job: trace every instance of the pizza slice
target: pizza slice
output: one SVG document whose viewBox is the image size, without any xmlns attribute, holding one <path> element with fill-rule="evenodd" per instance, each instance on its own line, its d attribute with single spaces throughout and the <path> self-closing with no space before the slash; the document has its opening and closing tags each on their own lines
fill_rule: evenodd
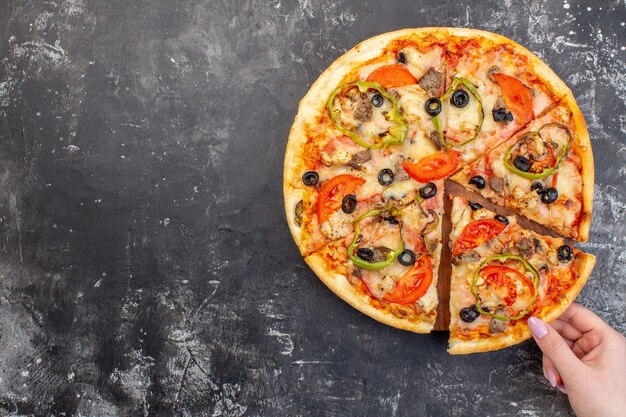
<svg viewBox="0 0 626 417">
<path fill-rule="evenodd" d="M 594 169 L 589 137 L 583 117 L 572 96 L 568 95 L 559 105 L 540 118 L 532 121 L 528 127 L 457 173 L 450 178 L 500 205 L 513 209 L 522 215 L 547 227 L 564 236 L 583 241 L 588 240 L 593 199 Z"/>
<path fill-rule="evenodd" d="M 322 281 L 336 294 L 358 310 L 379 321 L 395 327 L 420 333 L 430 332 L 435 322 L 438 299 L 437 282 L 441 250 L 441 219 L 443 211 L 443 180 L 424 185 L 408 193 L 404 187 L 389 188 L 389 194 L 394 196 L 387 201 L 374 204 L 351 223 L 351 231 L 344 238 L 331 242 L 304 259 Z M 409 185 L 413 180 L 405 180 Z"/>
<path fill-rule="evenodd" d="M 482 32 L 459 30 L 446 42 L 448 77 L 445 92 L 433 102 L 431 110 L 433 128 L 442 148 L 459 152 L 460 158 L 459 166 L 465 165 L 509 138 L 537 116 L 542 115 L 570 91 L 560 79 L 533 54 L 513 41 L 498 35 Z"/>
<path fill-rule="evenodd" d="M 452 227 L 450 238 L 452 261 L 450 304 L 450 354 L 462 354 L 500 349 L 520 342 L 531 337 L 526 322 L 531 314 L 549 322 L 557 318 L 568 307 L 578 294 L 587 280 L 595 263 L 595 258 L 572 247 L 561 238 L 548 237 L 520 227 L 513 216 L 507 217 L 498 215 L 458 196 L 453 198 L 451 217 Z"/>
</svg>

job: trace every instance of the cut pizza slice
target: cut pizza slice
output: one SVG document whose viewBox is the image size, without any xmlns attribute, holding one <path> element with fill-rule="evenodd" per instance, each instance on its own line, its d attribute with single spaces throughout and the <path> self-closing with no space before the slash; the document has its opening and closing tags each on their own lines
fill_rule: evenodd
<svg viewBox="0 0 626 417">
<path fill-rule="evenodd" d="M 498 204 L 512 209 L 526 217 L 553 230 L 561 235 L 583 241 L 588 239 L 593 199 L 594 169 L 589 137 L 583 117 L 572 96 L 568 95 L 559 105 L 540 118 L 532 121 L 528 127 L 457 173 L 451 179 L 480 194 Z"/>
<path fill-rule="evenodd" d="M 419 333 L 426 333 L 431 331 L 435 322 L 438 299 L 437 292 L 437 280 L 441 251 L 441 218 L 443 211 L 443 180 L 426 184 L 409 192 L 401 187 L 389 187 L 388 191 L 394 198 L 370 206 L 368 210 L 360 214 L 350 225 L 350 232 L 342 238 L 329 243 L 304 259 L 316 274 L 332 291 L 359 311 L 381 322 L 399 328 Z M 414 180 L 406 180 L 405 184 L 411 184 Z"/>
<path fill-rule="evenodd" d="M 452 254 L 452 270 L 450 286 L 450 354 L 462 354 L 495 350 L 519 343 L 531 336 L 526 321 L 531 314 L 549 322 L 559 317 L 575 298 L 587 280 L 595 263 L 595 257 L 580 251 L 565 243 L 563 239 L 544 236 L 532 231 L 524 229 L 517 224 L 514 216 L 506 217 L 496 214 L 458 196 L 453 198 L 451 217 L 452 227 L 450 238 Z"/>
<path fill-rule="evenodd" d="M 465 165 L 509 138 L 536 117 L 541 115 L 552 107 L 571 90 L 543 63 L 529 51 L 512 41 L 501 36 L 483 32 L 476 36 L 476 32 L 459 30 L 447 41 L 447 56 L 448 78 L 445 91 L 433 106 L 434 110 L 432 119 L 434 130 L 442 148 L 459 152 L 460 156 L 459 166 Z"/>
</svg>

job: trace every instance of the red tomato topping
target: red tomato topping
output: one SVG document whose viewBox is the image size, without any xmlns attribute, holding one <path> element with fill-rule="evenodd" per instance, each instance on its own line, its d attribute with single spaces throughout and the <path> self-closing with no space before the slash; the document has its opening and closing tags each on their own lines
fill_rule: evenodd
<svg viewBox="0 0 626 417">
<path fill-rule="evenodd" d="M 401 87 L 407 85 L 416 84 L 417 80 L 409 71 L 406 67 L 400 64 L 392 64 L 380 67 L 371 72 L 366 79 L 366 81 L 380 83 L 385 88 Z"/>
<path fill-rule="evenodd" d="M 496 73 L 492 76 L 498 84 L 502 93 L 503 99 L 507 107 L 514 112 L 521 122 L 525 124 L 534 117 L 533 108 L 533 99 L 531 90 L 518 79 L 515 77 L 500 73 Z"/>
<path fill-rule="evenodd" d="M 479 276 L 483 278 L 486 285 L 491 286 L 503 300 L 506 305 L 510 306 L 516 302 L 518 294 L 517 291 L 516 281 L 519 281 L 526 285 L 530 290 L 530 295 L 535 291 L 532 282 L 522 273 L 512 268 L 504 266 L 486 266 L 479 272 Z"/>
<path fill-rule="evenodd" d="M 317 200 L 317 207 L 318 221 L 320 225 L 335 211 L 341 207 L 342 201 L 345 196 L 353 193 L 358 186 L 364 184 L 365 180 L 361 178 L 347 174 L 343 174 L 334 177 L 324 183 L 319 193 Z"/>
<path fill-rule="evenodd" d="M 417 181 L 424 183 L 446 177 L 456 171 L 459 162 L 460 154 L 455 151 L 451 151 L 447 152 L 436 152 L 422 159 L 416 163 L 405 161 L 402 166 L 409 175 Z"/>
<path fill-rule="evenodd" d="M 424 253 L 415 262 L 411 268 L 396 281 L 396 286 L 392 292 L 385 294 L 384 299 L 398 304 L 411 304 L 417 301 L 426 293 L 432 282 L 433 278 L 432 264 L 429 256 Z"/>
<path fill-rule="evenodd" d="M 483 219 L 474 221 L 465 226 L 462 232 L 455 242 L 452 253 L 455 256 L 459 255 L 470 249 L 473 249 L 494 238 L 502 232 L 506 226 L 505 224 L 493 219 Z"/>
</svg>

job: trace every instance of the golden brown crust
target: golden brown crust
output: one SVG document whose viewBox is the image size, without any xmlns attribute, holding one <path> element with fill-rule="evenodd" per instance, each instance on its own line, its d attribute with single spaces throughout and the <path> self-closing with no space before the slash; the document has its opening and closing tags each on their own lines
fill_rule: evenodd
<svg viewBox="0 0 626 417">
<path fill-rule="evenodd" d="M 501 336 L 492 336 L 487 339 L 477 339 L 468 341 L 450 338 L 449 354 L 466 354 L 490 351 L 500 349 L 517 344 L 532 337 L 530 331 L 525 321 L 519 321 L 512 329 Z M 561 299 L 559 304 L 548 306 L 539 313 L 538 317 L 549 323 L 557 319 L 571 304 L 578 295 L 587 281 L 592 271 L 596 261 L 595 256 L 580 252 L 581 260 L 579 267 L 579 275 L 575 283 L 568 290 Z"/>
<path fill-rule="evenodd" d="M 594 164 L 591 143 L 586 123 L 573 95 L 571 93 L 564 97 L 563 102 L 571 111 L 575 131 L 574 136 L 578 141 L 577 151 L 581 161 L 581 177 L 583 182 L 582 193 L 582 203 L 581 220 L 578 227 L 578 235 L 577 240 L 585 243 L 588 239 L 592 216 L 594 181 Z"/>
<path fill-rule="evenodd" d="M 411 331 L 417 333 L 429 333 L 432 329 L 435 321 L 435 317 L 423 317 L 421 321 L 416 321 L 397 317 L 389 312 L 374 307 L 370 301 L 372 297 L 359 291 L 350 283 L 345 275 L 329 270 L 326 262 L 323 257 L 317 254 L 314 254 L 305 258 L 307 263 L 325 285 L 333 292 L 357 310 L 382 323 L 401 329 Z"/>
</svg>

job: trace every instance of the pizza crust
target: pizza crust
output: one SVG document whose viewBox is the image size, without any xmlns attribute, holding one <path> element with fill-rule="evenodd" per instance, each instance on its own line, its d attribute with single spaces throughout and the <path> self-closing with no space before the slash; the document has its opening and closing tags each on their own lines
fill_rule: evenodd
<svg viewBox="0 0 626 417">
<path fill-rule="evenodd" d="M 374 307 L 370 302 L 371 297 L 358 291 L 348 280 L 346 276 L 335 272 L 329 271 L 323 258 L 320 255 L 314 254 L 304 259 L 306 262 L 324 284 L 332 291 L 342 299 L 356 309 L 366 315 L 382 323 L 401 329 L 411 331 L 417 333 L 427 333 L 431 332 L 435 321 L 434 317 L 430 318 L 425 316 L 423 320 L 415 321 L 397 317 L 389 313 Z"/>
<path fill-rule="evenodd" d="M 575 129 L 575 136 L 578 140 L 578 155 L 581 159 L 581 177 L 583 182 L 582 193 L 582 204 L 581 219 L 578 229 L 579 235 L 577 239 L 582 242 L 587 242 L 589 235 L 589 231 L 592 219 L 593 196 L 594 186 L 594 163 L 590 139 L 586 123 L 582 113 L 579 108 L 573 95 L 570 93 L 561 101 L 570 109 Z"/>
<path fill-rule="evenodd" d="M 519 322 L 512 329 L 512 334 L 508 332 L 500 336 L 489 337 L 488 339 L 463 340 L 450 338 L 450 347 L 447 351 L 451 354 L 465 354 L 492 351 L 514 345 L 531 338 L 532 334 L 525 322 Z M 563 313 L 571 304 L 578 295 L 587 281 L 595 265 L 596 259 L 592 254 L 581 253 L 580 275 L 568 292 L 562 299 L 560 304 L 549 306 L 549 310 L 538 315 L 542 320 L 549 323 L 560 317 Z"/>
</svg>

